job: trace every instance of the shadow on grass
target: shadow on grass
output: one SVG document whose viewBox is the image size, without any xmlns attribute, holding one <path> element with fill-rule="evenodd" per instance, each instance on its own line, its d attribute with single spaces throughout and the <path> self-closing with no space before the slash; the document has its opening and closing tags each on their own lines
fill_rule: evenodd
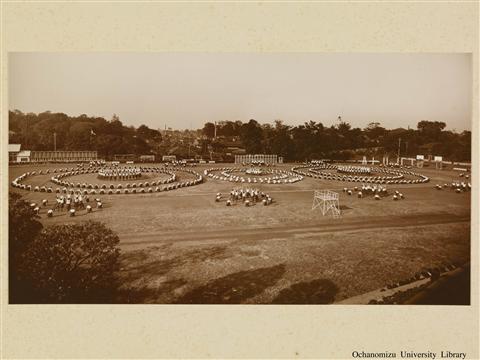
<svg viewBox="0 0 480 360">
<path fill-rule="evenodd" d="M 164 275 L 177 267 L 183 266 L 188 263 L 195 263 L 216 260 L 222 260 L 227 258 L 231 255 L 226 254 L 227 248 L 223 246 L 219 246 L 197 249 L 169 258 L 162 258 L 168 251 L 170 244 L 159 247 L 154 247 L 135 251 L 131 251 L 123 255 L 121 260 L 123 270 L 120 274 L 124 282 L 128 283 L 143 278 L 146 280 Z"/>
<path fill-rule="evenodd" d="M 288 288 L 282 290 L 277 297 L 273 299 L 272 304 L 329 304 L 333 302 L 338 291 L 338 287 L 331 281 L 327 279 L 317 279 L 312 281 L 295 283 Z"/>
<path fill-rule="evenodd" d="M 238 272 L 210 281 L 206 285 L 193 289 L 178 299 L 175 303 L 180 304 L 238 304 L 261 293 L 267 288 L 274 285 L 285 273 L 285 265 L 281 264 L 275 266 Z"/>
<path fill-rule="evenodd" d="M 125 304 L 135 304 L 156 303 L 160 302 L 157 300 L 164 294 L 173 292 L 176 289 L 181 287 L 187 283 L 187 281 L 183 279 L 173 279 L 164 282 L 158 287 L 154 288 L 146 286 L 139 288 L 124 288 L 118 289 L 116 294 L 112 298 L 112 302 L 116 303 Z"/>
<path fill-rule="evenodd" d="M 183 266 L 193 263 L 199 263 L 209 261 L 222 260 L 231 256 L 226 253 L 227 247 L 218 246 L 198 249 L 187 251 L 179 255 L 168 258 L 165 257 L 171 244 L 167 244 L 162 246 L 158 246 L 140 250 L 130 251 L 124 254 L 121 259 L 122 269 L 118 274 L 117 280 L 121 285 L 116 294 L 112 294 L 112 302 L 121 303 L 155 303 L 172 297 L 172 291 L 183 286 L 188 282 L 182 279 L 168 279 L 175 276 L 175 270 Z"/>
</svg>

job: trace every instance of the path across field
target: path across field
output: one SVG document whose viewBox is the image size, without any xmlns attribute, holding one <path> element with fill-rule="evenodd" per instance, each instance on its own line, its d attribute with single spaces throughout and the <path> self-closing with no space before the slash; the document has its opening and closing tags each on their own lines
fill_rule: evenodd
<svg viewBox="0 0 480 360">
<path fill-rule="evenodd" d="M 160 242 L 181 241 L 210 241 L 214 242 L 220 240 L 248 240 L 267 241 L 273 239 L 292 239 L 304 237 L 314 238 L 316 235 L 326 233 L 338 233 L 346 231 L 361 231 L 368 230 L 375 231 L 380 229 L 393 228 L 397 229 L 416 226 L 457 223 L 466 223 L 470 222 L 470 217 L 447 214 L 423 214 L 421 215 L 404 215 L 393 218 L 388 216 L 371 218 L 367 221 L 360 219 L 349 219 L 347 220 L 337 219 L 332 223 L 320 225 L 293 225 L 273 227 L 257 228 L 233 228 L 221 230 L 216 230 L 200 229 L 185 231 L 174 231 L 151 233 L 124 233 L 120 235 L 122 239 L 121 246 L 126 249 L 130 246 L 149 246 L 154 245 Z"/>
</svg>

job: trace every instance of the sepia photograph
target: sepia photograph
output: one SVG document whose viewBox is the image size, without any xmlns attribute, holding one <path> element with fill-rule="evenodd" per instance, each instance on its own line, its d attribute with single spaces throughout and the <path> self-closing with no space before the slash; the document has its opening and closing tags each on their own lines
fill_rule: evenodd
<svg viewBox="0 0 480 360">
<path fill-rule="evenodd" d="M 468 53 L 358 53 L 34 52 L 9 52 L 8 57 L 8 177 L 8 282 L 8 304 L 106 304 L 437 305 L 470 305 L 472 149 L 472 55 Z"/>
</svg>

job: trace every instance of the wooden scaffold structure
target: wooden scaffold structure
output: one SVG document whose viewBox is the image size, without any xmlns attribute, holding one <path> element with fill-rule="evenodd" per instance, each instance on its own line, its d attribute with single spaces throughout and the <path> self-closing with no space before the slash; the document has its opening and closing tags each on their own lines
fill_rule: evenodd
<svg viewBox="0 0 480 360">
<path fill-rule="evenodd" d="M 339 194 L 330 190 L 315 190 L 314 193 L 312 209 L 313 210 L 320 207 L 323 216 L 327 215 L 330 212 L 334 218 L 339 217 L 341 213 L 339 203 Z"/>
</svg>

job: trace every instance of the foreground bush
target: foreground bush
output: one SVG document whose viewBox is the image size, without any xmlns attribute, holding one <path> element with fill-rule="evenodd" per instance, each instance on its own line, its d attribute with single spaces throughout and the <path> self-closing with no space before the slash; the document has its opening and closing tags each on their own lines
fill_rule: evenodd
<svg viewBox="0 0 480 360">
<path fill-rule="evenodd" d="M 29 298 L 30 294 L 29 286 L 19 272 L 19 265 L 22 260 L 22 256 L 30 244 L 42 229 L 42 224 L 37 220 L 39 216 L 35 214 L 29 204 L 23 200 L 19 194 L 15 193 L 9 193 L 9 236 L 8 240 L 9 252 L 9 300 L 11 303 L 22 302 Z"/>
<path fill-rule="evenodd" d="M 70 303 L 101 302 L 108 298 L 110 293 L 115 288 L 114 274 L 118 267 L 119 250 L 117 246 L 119 242 L 118 236 L 111 230 L 101 223 L 93 221 L 89 221 L 73 225 L 58 225 L 46 227 L 31 244 L 23 257 L 22 266 L 38 297 L 37 302 L 66 302 Z"/>
<path fill-rule="evenodd" d="M 20 195 L 12 193 L 9 196 L 9 303 L 69 303 L 100 302 L 109 301 L 116 286 L 114 274 L 118 267 L 119 250 L 117 246 L 119 242 L 118 236 L 103 224 L 98 222 L 92 221 L 71 225 L 55 225 L 43 228 L 28 203 L 21 199 Z"/>
</svg>

